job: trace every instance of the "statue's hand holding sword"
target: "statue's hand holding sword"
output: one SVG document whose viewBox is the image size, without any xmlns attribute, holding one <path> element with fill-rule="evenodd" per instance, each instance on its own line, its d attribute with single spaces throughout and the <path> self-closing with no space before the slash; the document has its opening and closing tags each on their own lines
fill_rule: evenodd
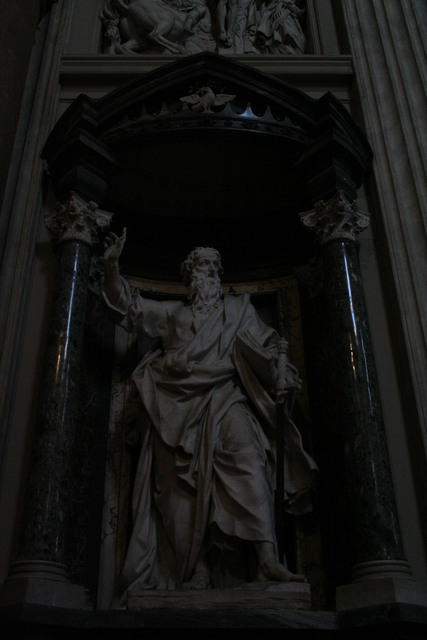
<svg viewBox="0 0 427 640">
<path fill-rule="evenodd" d="M 285 529 L 284 512 L 285 491 L 284 478 L 284 463 L 286 434 L 293 406 L 296 391 L 301 388 L 302 382 L 295 367 L 289 362 L 288 355 L 288 343 L 286 339 L 281 337 L 278 343 L 277 378 L 276 389 L 277 424 L 277 432 L 276 445 L 277 449 L 276 470 L 275 513 L 276 529 L 279 559 L 282 563 L 285 557 L 284 550 L 284 533 Z"/>
<path fill-rule="evenodd" d="M 276 401 L 279 405 L 284 403 L 287 395 L 290 391 L 296 391 L 302 388 L 302 381 L 296 368 L 289 362 L 288 355 L 288 343 L 285 338 L 281 337 L 278 343 L 277 377 L 276 390 Z"/>
</svg>

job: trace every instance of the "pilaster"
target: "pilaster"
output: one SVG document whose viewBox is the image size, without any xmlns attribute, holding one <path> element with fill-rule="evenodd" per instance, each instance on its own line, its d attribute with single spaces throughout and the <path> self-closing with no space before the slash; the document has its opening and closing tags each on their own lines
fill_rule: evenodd
<svg viewBox="0 0 427 640">
<path fill-rule="evenodd" d="M 408 421 L 409 438 L 414 444 L 412 453 L 419 486 L 425 486 L 427 474 L 426 460 L 427 442 L 427 410 L 426 377 L 427 365 L 426 340 L 427 298 L 424 293 L 427 279 L 427 262 L 425 258 L 425 222 L 427 195 L 425 176 L 425 141 L 427 136 L 425 87 L 426 82 L 425 47 L 427 20 L 426 3 L 407 0 L 376 0 L 372 3 L 361 0 L 344 0 L 343 5 L 366 132 L 376 158 L 373 167 L 379 203 L 379 233 L 385 236 L 390 269 L 387 280 L 392 279 L 393 296 L 397 296 L 390 312 L 398 318 L 408 359 L 400 355 L 401 383 L 410 402 L 411 417 Z M 425 495 L 423 491 L 418 506 L 425 510 L 419 516 L 426 521 Z"/>
</svg>

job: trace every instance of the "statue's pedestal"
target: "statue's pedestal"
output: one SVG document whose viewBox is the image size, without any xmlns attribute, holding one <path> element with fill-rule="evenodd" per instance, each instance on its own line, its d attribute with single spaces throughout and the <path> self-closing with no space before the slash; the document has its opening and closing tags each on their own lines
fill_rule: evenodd
<svg viewBox="0 0 427 640">
<path fill-rule="evenodd" d="M 219 589 L 193 590 L 148 590 L 137 593 L 128 594 L 127 608 L 130 610 L 177 609 L 209 610 L 214 609 L 281 609 L 311 609 L 311 589 L 309 583 L 290 582 L 288 583 L 251 583 L 242 587 Z"/>
</svg>

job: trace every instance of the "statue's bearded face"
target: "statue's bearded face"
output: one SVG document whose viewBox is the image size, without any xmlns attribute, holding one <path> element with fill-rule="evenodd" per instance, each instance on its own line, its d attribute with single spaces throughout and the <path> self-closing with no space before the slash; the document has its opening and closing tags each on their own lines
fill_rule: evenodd
<svg viewBox="0 0 427 640">
<path fill-rule="evenodd" d="M 207 250 L 200 253 L 195 260 L 191 271 L 190 282 L 189 281 L 190 296 L 193 306 L 200 311 L 205 311 L 210 309 L 219 299 L 221 295 L 221 283 L 219 273 L 219 267 L 218 256 L 213 252 Z"/>
</svg>

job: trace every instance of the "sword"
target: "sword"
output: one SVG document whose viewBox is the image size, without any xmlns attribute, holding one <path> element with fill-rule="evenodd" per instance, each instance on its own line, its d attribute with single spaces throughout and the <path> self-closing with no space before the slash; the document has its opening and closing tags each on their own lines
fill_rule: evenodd
<svg viewBox="0 0 427 640">
<path fill-rule="evenodd" d="M 286 560 L 284 551 L 285 523 L 284 503 L 285 497 L 284 474 L 284 460 L 286 431 L 289 424 L 289 417 L 294 405 L 296 389 L 295 386 L 291 386 L 287 384 L 288 351 L 288 341 L 283 337 L 279 339 L 278 348 L 277 378 L 276 389 L 277 430 L 276 445 L 276 476 L 275 509 L 276 533 L 278 549 L 278 557 L 280 562 L 286 566 Z"/>
</svg>

